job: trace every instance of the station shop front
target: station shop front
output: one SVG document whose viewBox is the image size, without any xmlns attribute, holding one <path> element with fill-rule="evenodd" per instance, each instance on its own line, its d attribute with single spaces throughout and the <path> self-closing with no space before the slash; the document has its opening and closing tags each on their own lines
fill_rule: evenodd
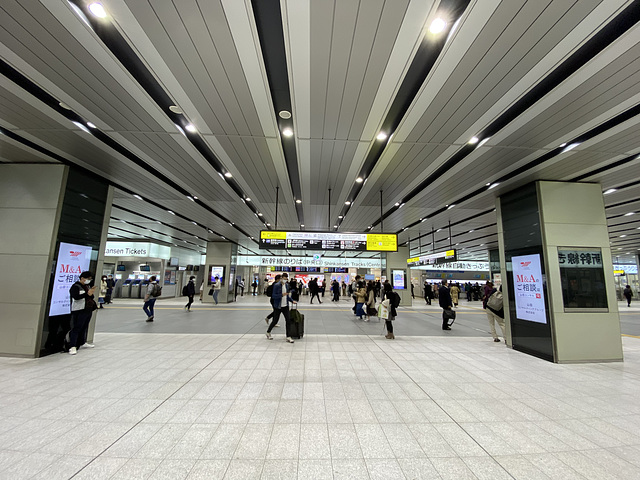
<svg viewBox="0 0 640 480">
<path fill-rule="evenodd" d="M 264 293 L 268 284 L 274 281 L 275 276 L 286 272 L 290 279 L 294 278 L 303 284 L 303 294 L 308 294 L 308 283 L 313 279 L 317 279 L 319 285 L 326 281 L 326 293 L 328 293 L 331 284 L 335 279 L 340 284 L 349 285 L 358 274 L 365 280 L 379 280 L 383 281 L 387 278 L 382 275 L 384 260 L 379 257 L 375 258 L 353 258 L 325 257 L 319 254 L 311 256 L 238 256 L 238 270 L 245 279 L 245 286 L 248 280 L 250 286 L 255 280 L 258 285 L 257 289 L 258 293 Z"/>
<path fill-rule="evenodd" d="M 181 295 L 182 286 L 186 284 L 191 276 L 196 276 L 196 289 L 197 291 L 204 277 L 202 254 L 191 250 L 146 242 L 107 242 L 105 250 L 105 257 L 101 275 L 113 275 L 116 280 L 116 284 L 113 294 L 113 298 L 144 298 L 150 277 L 155 276 L 162 287 L 162 297 L 177 297 Z"/>
<path fill-rule="evenodd" d="M 423 265 L 411 267 L 411 282 L 413 283 L 416 295 L 424 296 L 424 286 L 425 282 L 433 285 L 439 284 L 446 279 L 448 283 L 457 283 L 461 285 L 469 283 L 473 284 L 477 283 L 481 285 L 491 278 L 490 267 L 489 262 L 467 261 L 457 261 L 447 263 L 428 265 Z M 495 278 L 493 283 L 500 283 L 499 278 Z"/>
</svg>

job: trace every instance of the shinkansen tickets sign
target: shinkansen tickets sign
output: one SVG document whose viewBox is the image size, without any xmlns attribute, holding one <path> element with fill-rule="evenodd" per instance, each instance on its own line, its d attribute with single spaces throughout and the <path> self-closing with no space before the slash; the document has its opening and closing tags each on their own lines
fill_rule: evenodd
<svg viewBox="0 0 640 480">
<path fill-rule="evenodd" d="M 313 250 L 344 251 L 368 251 L 391 252 L 397 251 L 397 234 L 371 233 L 367 234 L 326 232 L 310 232 L 298 231 L 294 232 L 278 231 L 261 231 L 259 247 L 263 249 Z"/>
</svg>

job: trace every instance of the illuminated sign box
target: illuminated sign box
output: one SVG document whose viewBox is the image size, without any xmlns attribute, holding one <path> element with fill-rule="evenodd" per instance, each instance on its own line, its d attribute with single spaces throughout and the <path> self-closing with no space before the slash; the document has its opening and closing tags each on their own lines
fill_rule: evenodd
<svg viewBox="0 0 640 480">
<path fill-rule="evenodd" d="M 457 261 L 457 252 L 454 248 L 446 251 L 407 259 L 407 266 L 413 266 L 439 264 Z"/>
<path fill-rule="evenodd" d="M 298 231 L 294 232 L 276 231 L 261 231 L 259 247 L 265 249 L 308 250 L 343 251 L 397 252 L 397 234 L 365 233 L 310 232 Z"/>
</svg>

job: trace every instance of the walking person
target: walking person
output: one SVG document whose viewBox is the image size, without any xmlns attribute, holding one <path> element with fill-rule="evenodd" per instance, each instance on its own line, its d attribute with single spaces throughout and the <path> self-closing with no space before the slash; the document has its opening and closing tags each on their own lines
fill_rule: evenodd
<svg viewBox="0 0 640 480">
<path fill-rule="evenodd" d="M 447 286 L 447 281 L 448 280 L 444 279 L 438 291 L 438 298 L 440 307 L 443 309 L 442 320 L 442 330 L 451 330 L 451 327 L 449 326 L 448 319 L 445 313 L 446 310 L 452 310 L 453 304 L 449 289 Z"/>
<path fill-rule="evenodd" d="M 342 296 L 346 296 L 347 285 L 343 279 L 341 287 L 342 289 Z"/>
<path fill-rule="evenodd" d="M 383 294 L 382 298 L 383 302 L 388 310 L 388 317 L 385 321 L 385 324 L 387 331 L 385 338 L 390 339 L 395 339 L 393 324 L 397 315 L 396 305 L 398 304 L 399 300 L 396 296 L 400 297 L 395 291 L 394 293 L 390 283 L 386 282 L 383 285 Z"/>
<path fill-rule="evenodd" d="M 203 301 L 204 283 L 204 279 L 201 283 L 199 290 L 199 299 L 201 303 Z"/>
<path fill-rule="evenodd" d="M 431 305 L 432 296 L 433 296 L 431 284 L 429 282 L 425 281 L 424 286 L 424 295 L 425 301 L 427 305 Z"/>
<path fill-rule="evenodd" d="M 87 348 L 92 348 L 96 345 L 87 342 L 87 335 L 92 313 L 97 307 L 94 297 L 96 286 L 89 287 L 94 275 L 90 271 L 85 271 L 80 274 L 79 280 L 72 285 L 69 290 L 71 301 L 71 330 L 66 334 L 64 344 L 64 350 L 73 355 L 77 355 L 77 349 L 83 346 Z"/>
<path fill-rule="evenodd" d="M 195 291 L 195 276 L 191 276 L 186 286 L 186 290 L 188 298 L 188 303 L 184 307 L 186 311 L 190 312 L 190 308 L 194 301 Z"/>
<path fill-rule="evenodd" d="M 319 288 L 318 283 L 316 278 L 314 278 L 308 284 L 309 288 L 309 292 L 311 296 L 311 299 L 310 304 L 312 304 L 314 298 L 317 298 L 319 303 L 322 304 L 322 301 L 320 300 L 319 293 Z"/>
<path fill-rule="evenodd" d="M 338 302 L 340 301 L 339 296 L 340 298 L 340 285 L 338 281 L 334 279 L 333 283 L 332 284 L 333 300 L 334 302 Z"/>
<path fill-rule="evenodd" d="M 100 291 L 98 300 L 99 308 L 104 308 L 104 304 L 106 303 L 106 298 L 108 286 L 107 283 L 107 277 L 108 276 L 104 275 L 101 277 L 100 286 Z"/>
<path fill-rule="evenodd" d="M 351 287 L 352 297 L 354 301 L 354 305 L 352 308 L 354 315 L 357 315 L 357 301 L 356 294 L 360 280 L 360 275 L 356 275 L 355 280 L 351 283 Z"/>
<path fill-rule="evenodd" d="M 452 297 L 453 306 L 457 308 L 459 299 L 460 289 L 457 285 L 458 284 L 453 284 L 450 289 L 451 299 Z"/>
<path fill-rule="evenodd" d="M 373 281 L 369 281 L 367 285 L 367 295 L 366 299 L 365 308 L 367 315 L 365 321 L 370 321 L 370 317 L 377 315 L 377 311 L 375 307 L 375 285 Z"/>
<path fill-rule="evenodd" d="M 154 322 L 154 307 L 157 297 L 159 297 L 162 289 L 159 285 L 156 279 L 156 276 L 150 276 L 149 282 L 146 293 L 144 299 L 143 309 L 147 317 L 146 322 Z"/>
<path fill-rule="evenodd" d="M 499 325 L 504 339 L 505 337 L 504 308 L 503 303 L 502 288 L 500 285 L 500 289 L 492 288 L 487 297 L 483 301 L 483 308 L 485 308 L 489 323 L 491 332 L 494 342 L 500 342 L 495 327 L 496 321 Z"/>
<path fill-rule="evenodd" d="M 288 281 L 288 273 L 283 273 L 278 282 L 274 282 L 272 296 L 273 300 L 274 312 L 273 320 L 267 330 L 266 335 L 267 339 L 272 340 L 271 330 L 277 325 L 281 314 L 285 317 L 286 337 L 286 341 L 289 343 L 294 343 L 294 341 L 291 337 L 291 322 L 289 312 L 289 303 L 296 303 L 289 294 L 290 287 Z"/>
<path fill-rule="evenodd" d="M 358 282 L 357 289 L 355 294 L 356 300 L 356 317 L 357 315 L 361 321 L 367 315 L 363 308 L 366 301 L 366 290 L 364 282 Z"/>
<path fill-rule="evenodd" d="M 321 294 L 324 299 L 326 287 L 326 280 L 324 279 L 322 280 L 321 289 Z"/>
<path fill-rule="evenodd" d="M 256 296 L 257 295 L 256 290 L 258 286 L 257 278 L 254 278 L 254 279 L 251 285 L 252 287 L 252 296 Z"/>
<path fill-rule="evenodd" d="M 412 281 L 411 284 L 411 293 L 412 299 L 415 299 L 414 290 L 414 285 Z"/>
<path fill-rule="evenodd" d="M 240 285 L 241 292 L 241 296 L 243 296 L 244 295 L 245 283 L 243 279 L 241 278 L 240 277 L 239 287 Z"/>
<path fill-rule="evenodd" d="M 265 321 L 268 326 L 271 320 L 273 319 L 276 313 L 276 309 L 274 305 L 274 299 L 272 298 L 274 285 L 280 282 L 281 275 L 276 275 L 273 284 L 267 286 L 264 293 L 268 296 L 272 309 L 271 313 L 265 317 Z M 276 324 L 276 328 L 277 327 L 281 326 Z"/>
<path fill-rule="evenodd" d="M 218 305 L 218 296 L 220 292 L 221 288 L 221 284 L 220 280 L 218 276 L 216 276 L 212 287 L 212 294 L 215 305 Z"/>
<path fill-rule="evenodd" d="M 623 294 L 627 301 L 627 306 L 630 307 L 631 300 L 632 296 L 632 291 L 630 285 L 626 285 L 625 290 L 624 288 Z"/>
</svg>

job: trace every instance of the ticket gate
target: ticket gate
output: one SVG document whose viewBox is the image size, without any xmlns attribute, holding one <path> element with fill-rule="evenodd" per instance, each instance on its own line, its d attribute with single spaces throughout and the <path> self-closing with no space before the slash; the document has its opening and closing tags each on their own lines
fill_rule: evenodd
<svg viewBox="0 0 640 480">
<path fill-rule="evenodd" d="M 140 298 L 140 288 L 142 280 L 138 279 L 134 280 L 133 281 L 130 288 L 130 298 Z"/>
<path fill-rule="evenodd" d="M 150 283 L 149 280 L 143 280 L 140 285 L 140 298 L 144 298 L 146 295 L 149 283 Z"/>
<path fill-rule="evenodd" d="M 123 283 L 121 287 L 121 298 L 131 298 L 131 292 L 132 280 L 128 279 L 123 282 Z"/>
</svg>

